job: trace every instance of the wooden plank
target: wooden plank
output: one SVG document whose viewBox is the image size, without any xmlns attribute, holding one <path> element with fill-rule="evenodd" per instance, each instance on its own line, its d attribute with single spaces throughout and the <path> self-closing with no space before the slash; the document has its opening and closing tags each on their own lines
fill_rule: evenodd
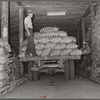
<svg viewBox="0 0 100 100">
<path fill-rule="evenodd" d="M 69 76 L 70 72 L 69 71 L 69 66 L 68 62 L 69 64 L 68 60 L 66 60 L 64 66 L 64 71 L 65 79 L 68 80 L 69 80 Z"/>
<path fill-rule="evenodd" d="M 7 93 L 12 90 L 18 85 L 19 85 L 28 79 L 26 78 L 28 77 L 23 77 L 19 79 L 11 82 L 6 86 L 2 88 L 0 88 L 0 96 L 1 96 Z"/>
<path fill-rule="evenodd" d="M 9 24 L 8 26 L 9 22 L 9 12 L 10 4 L 9 3 L 11 2 L 7 1 L 2 1 L 2 6 L 1 19 L 1 38 L 6 40 L 7 42 L 8 40 L 9 28 Z"/>
<path fill-rule="evenodd" d="M 85 3 L 85 5 L 89 3 L 89 1 L 85 0 L 84 1 L 82 0 L 78 1 L 80 0 L 74 0 L 76 1 L 72 0 L 68 1 L 69 0 L 47 0 L 49 1 L 45 0 L 33 0 L 31 1 L 23 1 L 24 4 L 28 3 L 27 4 L 29 5 L 30 4 L 34 5 L 33 4 L 35 5 L 36 4 L 40 5 L 45 4 L 49 4 L 47 3 L 52 4 L 56 4 L 61 5 L 59 4 L 63 5 L 67 5 L 65 4 L 72 5 L 84 5 Z"/>
<path fill-rule="evenodd" d="M 92 24 L 95 18 L 96 10 L 95 11 L 95 6 L 92 2 L 91 4 L 90 10 L 91 14 L 91 24 Z"/>
<path fill-rule="evenodd" d="M 80 26 L 82 23 L 82 18 L 85 18 L 89 15 L 90 11 L 90 5 L 89 5 L 82 17 L 79 22 L 78 26 Z"/>
<path fill-rule="evenodd" d="M 66 1 L 62 0 L 55 0 L 57 1 L 53 0 L 54 1 L 48 0 L 49 1 L 45 0 L 46 1 L 42 0 L 37 0 L 39 1 L 34 0 L 32 1 L 26 1 L 24 2 L 23 0 L 23 5 L 24 3 L 25 7 L 32 7 L 37 6 L 38 7 L 43 6 L 48 7 L 48 5 L 53 7 L 54 6 L 59 6 L 57 7 L 65 6 L 65 8 L 67 4 L 67 7 L 73 7 L 71 6 L 78 7 L 76 6 L 80 7 L 84 7 L 89 4 L 89 1 L 83 2 L 85 1 L 82 2 L 78 1 L 78 2 L 71 0 L 73 1 L 68 1 L 64 0 Z"/>
<path fill-rule="evenodd" d="M 31 61 L 42 60 L 46 60 L 59 59 L 80 59 L 82 57 L 78 56 L 61 56 L 57 57 L 59 56 L 55 56 L 53 57 L 43 57 L 45 58 L 41 57 L 32 57 L 26 58 L 24 57 L 20 58 L 20 61 L 24 62 L 25 61 Z"/>
<path fill-rule="evenodd" d="M 22 46 L 21 45 L 23 41 L 24 33 L 24 11 L 23 7 L 19 9 L 19 54 L 21 51 Z"/>
<path fill-rule="evenodd" d="M 39 79 L 39 72 L 37 71 L 32 71 L 32 77 L 33 81 L 38 81 Z"/>
<path fill-rule="evenodd" d="M 26 78 L 28 77 L 23 77 L 19 79 L 11 82 L 11 84 L 10 82 L 11 86 L 16 85 L 17 87 L 18 83 L 19 83 L 19 84 L 28 79 Z"/>
<path fill-rule="evenodd" d="M 23 6 L 23 3 L 20 1 L 16 1 L 16 2 L 18 5 L 19 6 Z"/>
<path fill-rule="evenodd" d="M 90 5 L 89 5 L 84 14 L 82 17 L 85 18 L 89 15 L 90 11 Z"/>
<path fill-rule="evenodd" d="M 85 18 L 89 15 L 90 11 L 90 5 L 89 5 L 82 17 L 83 18 Z M 81 18 L 78 26 L 80 26 L 81 22 L 82 24 L 81 20 L 82 20 Z"/>
<path fill-rule="evenodd" d="M 83 47 L 86 41 L 85 40 L 85 36 L 86 32 L 84 31 L 86 31 L 85 26 L 85 18 L 82 18 L 82 33 L 83 45 Z"/>
<path fill-rule="evenodd" d="M 92 5 L 96 6 L 97 4 L 95 1 L 94 3 L 90 3 L 83 16 L 81 17 L 84 18 L 88 17 L 88 16 L 91 12 L 91 8 L 92 10 L 91 5 Z M 81 20 L 80 18 L 80 21 L 78 25 L 79 26 L 80 26 L 82 18 Z"/>
<path fill-rule="evenodd" d="M 0 88 L 0 93 L 9 88 L 10 86 L 10 84 L 8 84 L 8 85 L 2 88 Z"/>
<path fill-rule="evenodd" d="M 91 4 L 91 8 L 90 6 L 91 14 L 91 32 L 90 37 L 90 41 L 92 44 L 92 39 L 91 38 L 94 33 L 93 30 L 92 26 L 93 28 L 93 24 L 95 17 L 96 13 L 95 6 L 92 2 Z"/>
<path fill-rule="evenodd" d="M 77 40 L 78 46 L 80 49 L 80 28 L 78 26 L 77 31 Z"/>
<path fill-rule="evenodd" d="M 73 60 L 69 60 L 69 69 L 70 73 L 69 71 L 70 75 L 68 76 L 70 76 L 70 80 L 74 80 L 75 76 L 75 72 L 74 61 Z"/>
</svg>

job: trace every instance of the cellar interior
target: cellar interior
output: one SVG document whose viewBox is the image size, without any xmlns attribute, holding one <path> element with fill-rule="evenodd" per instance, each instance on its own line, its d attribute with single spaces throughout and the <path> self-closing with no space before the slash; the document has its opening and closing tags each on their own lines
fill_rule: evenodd
<svg viewBox="0 0 100 100">
<path fill-rule="evenodd" d="M 33 84 L 30 86 L 33 86 L 38 87 L 39 83 L 44 85 L 40 87 L 42 89 L 44 86 L 46 80 L 47 82 L 49 78 L 51 87 L 54 82 L 50 82 L 52 81 L 56 81 L 56 85 L 59 78 L 59 82 L 66 82 L 64 83 L 69 82 L 73 82 L 68 84 L 68 86 L 72 83 L 73 84 L 75 82 L 80 84 L 84 83 L 84 87 L 87 83 L 88 84 L 87 89 L 89 85 L 89 83 L 88 82 L 94 86 L 94 84 L 100 83 L 100 50 L 100 2 L 95 0 L 94 1 L 90 0 L 79 1 L 57 0 L 40 0 L 37 1 L 35 0 L 30 1 L 0 1 L 0 37 L 1 35 L 0 45 L 2 48 L 2 42 L 4 46 L 3 48 L 7 46 L 9 45 L 11 49 L 10 51 L 7 47 L 8 52 L 7 52 L 10 56 L 10 58 L 7 54 L 8 59 L 10 59 L 9 63 L 11 63 L 6 66 L 10 67 L 8 69 L 10 70 L 8 74 L 9 79 L 9 84 L 4 86 L 5 85 L 1 86 L 0 94 L 3 95 L 2 91 L 3 92 L 8 90 L 8 97 L 12 97 L 13 91 L 14 86 L 21 85 L 19 84 L 24 83 L 23 87 L 24 89 L 24 86 L 29 87 L 25 85 L 27 84 Z M 34 37 L 38 40 L 36 41 L 42 41 L 41 45 L 47 44 L 45 43 L 46 42 L 41 40 L 41 36 L 43 38 L 41 34 L 45 34 L 45 37 L 51 39 L 52 37 L 55 38 L 54 43 L 58 43 L 56 42 L 59 36 L 57 34 L 57 32 L 64 35 L 59 38 L 62 38 L 67 37 L 66 39 L 72 38 L 71 42 L 76 42 L 73 44 L 75 45 L 71 44 L 72 48 L 76 50 L 80 50 L 75 54 L 71 55 L 63 54 L 63 56 L 57 56 L 57 51 L 56 53 L 50 55 L 56 55 L 51 57 L 50 58 L 43 55 L 42 51 L 41 56 L 37 57 L 33 57 L 28 58 L 22 55 L 22 46 L 27 38 L 25 34 L 26 31 L 24 25 L 24 20 L 28 13 L 34 13 L 34 19 L 32 19 L 33 25 L 34 26 L 33 31 L 36 36 Z M 65 64 L 63 69 L 62 67 L 60 71 L 58 70 L 60 69 L 52 68 L 55 70 L 52 72 L 52 70 L 48 68 L 47 69 L 43 69 L 46 74 L 41 73 L 38 77 L 37 69 L 38 70 L 40 70 L 39 67 L 34 67 L 33 63 L 37 63 L 38 66 L 42 66 L 41 65 L 44 60 L 51 60 L 50 63 L 53 60 L 59 63 L 61 64 L 59 65 Z M 66 96 L 66 92 L 68 87 L 66 85 L 67 88 L 66 88 L 64 92 L 65 95 L 60 94 L 62 98 L 67 98 Z M 38 92 L 42 95 L 41 98 L 46 98 L 46 97 L 43 93 L 43 95 L 38 91 L 40 90 L 35 88 L 36 93 L 38 94 Z M 79 96 L 76 94 L 71 98 L 77 97 L 81 98 L 82 96 L 83 95 Z M 54 96 L 48 95 L 51 97 L 55 97 L 59 95 L 54 93 L 54 95 L 52 94 Z M 30 97 L 36 98 L 34 97 L 38 98 L 38 96 L 32 96 L 32 92 Z M 6 87 L 11 87 L 12 92 L 9 92 L 10 90 Z M 65 40 L 62 39 L 63 43 L 68 42 L 68 40 L 63 41 Z M 55 75 L 53 72 L 55 72 L 56 71 L 60 72 Z M 14 90 L 15 96 L 17 98 L 17 94 Z M 3 97 L 7 97 L 5 92 Z M 2 79 L 2 77 L 0 81 L 3 85 Z M 42 32 L 41 31 L 46 31 L 46 34 Z M 77 46 L 76 49 L 72 46 Z M 23 82 L 27 80 L 28 83 Z M 89 97 L 85 95 L 84 95 L 83 97 Z M 58 37 L 57 37 L 53 35 L 56 34 Z M 57 29 L 54 32 L 53 29 Z M 92 91 L 93 94 L 96 91 Z M 23 94 L 24 98 L 26 94 Z M 41 46 L 39 47 L 36 48 L 42 48 Z M 64 74 L 64 76 L 62 72 L 63 70 Z M 43 74 L 44 76 L 46 78 L 43 78 Z M 62 76 L 64 77 L 65 75 L 65 80 Z M 70 67 L 65 67 L 65 66 L 69 66 Z M 93 83 L 93 82 L 97 82 L 98 83 Z M 7 45 L 4 43 L 8 43 Z M 67 91 L 71 91 L 70 89 Z M 17 90 L 15 91 L 19 91 L 21 90 Z M 20 96 L 21 98 L 21 94 L 20 92 Z M 97 96 L 99 98 L 98 93 Z M 92 96 L 96 97 L 95 95 Z M 0 74 L 2 76 L 3 78 L 2 74 Z M 60 44 L 59 42 L 58 45 Z M 3 71 L 0 72 L 2 73 Z M 30 91 L 33 92 L 35 91 Z M 27 95 L 29 98 L 28 94 Z"/>
</svg>

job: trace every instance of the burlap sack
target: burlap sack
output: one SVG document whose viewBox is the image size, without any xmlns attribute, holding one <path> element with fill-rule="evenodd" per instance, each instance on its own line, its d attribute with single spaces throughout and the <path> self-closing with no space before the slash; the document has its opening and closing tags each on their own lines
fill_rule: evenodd
<svg viewBox="0 0 100 100">
<path fill-rule="evenodd" d="M 54 48 L 55 49 L 59 49 L 57 50 L 61 49 L 65 49 L 66 45 L 62 43 L 58 43 L 60 44 L 56 44 Z"/>
<path fill-rule="evenodd" d="M 65 44 L 73 42 L 76 43 L 76 38 L 74 37 L 68 36 L 63 37 L 61 39 L 61 43 L 67 43 Z"/>
<path fill-rule="evenodd" d="M 50 56 L 59 56 L 61 54 L 61 50 L 52 50 L 50 54 Z"/>
<path fill-rule="evenodd" d="M 73 49 L 65 49 L 61 52 L 61 56 L 65 56 L 70 54 L 72 50 Z"/>
<path fill-rule="evenodd" d="M 67 32 L 63 31 L 59 31 L 56 33 L 58 33 L 60 37 L 64 37 L 67 36 Z"/>
<path fill-rule="evenodd" d="M 4 64 L 8 62 L 9 60 L 6 55 L 4 56 L 0 56 L 0 64 Z"/>
<path fill-rule="evenodd" d="M 41 50 L 44 49 L 45 44 L 41 43 L 39 43 L 35 45 L 35 47 L 37 50 Z"/>
<path fill-rule="evenodd" d="M 49 48 L 53 49 L 55 47 L 55 43 L 47 43 L 44 48 Z"/>
<path fill-rule="evenodd" d="M 26 46 L 22 47 L 22 51 L 21 49 L 22 52 L 26 51 Z"/>
<path fill-rule="evenodd" d="M 22 46 L 26 46 L 28 42 L 27 38 L 26 41 L 25 39 L 22 43 Z"/>
<path fill-rule="evenodd" d="M 0 80 L 4 79 L 8 77 L 8 73 L 4 71 L 0 71 Z"/>
<path fill-rule="evenodd" d="M 69 54 L 72 55 L 82 55 L 82 51 L 78 49 L 76 49 L 72 50 L 73 51 Z"/>
<path fill-rule="evenodd" d="M 58 31 L 60 29 L 56 27 L 45 27 L 41 29 L 40 32 L 43 32 L 41 33 L 45 32 L 49 32 Z"/>
<path fill-rule="evenodd" d="M 41 57 L 45 57 L 49 56 L 50 52 L 51 52 L 51 48 L 44 48 L 46 49 L 42 50 Z"/>
<path fill-rule="evenodd" d="M 45 37 L 44 38 L 40 38 L 39 41 L 41 43 L 49 43 L 50 39 L 49 41 L 49 38 Z"/>
<path fill-rule="evenodd" d="M 2 39 L 0 39 L 0 47 L 2 47 L 7 48 L 5 49 L 9 52 L 11 52 L 11 50 L 10 46 L 6 40 Z"/>
<path fill-rule="evenodd" d="M 9 85 L 9 80 L 10 79 L 6 78 L 2 80 L 0 80 L 0 88 L 1 88 L 7 85 L 8 83 Z"/>
<path fill-rule="evenodd" d="M 1 46 L 0 49 L 0 56 L 4 56 L 5 54 L 5 52 L 3 48 Z"/>
<path fill-rule="evenodd" d="M 34 42 L 35 44 L 39 43 L 39 39 L 34 38 Z"/>
<path fill-rule="evenodd" d="M 1 64 L 0 65 L 0 71 L 3 71 L 5 68 L 5 66 Z"/>
<path fill-rule="evenodd" d="M 78 47 L 78 45 L 72 42 L 66 45 L 66 49 L 74 49 Z"/>
<path fill-rule="evenodd" d="M 4 46 L 4 42 L 3 39 L 0 39 L 0 47 L 3 47 Z"/>
<path fill-rule="evenodd" d="M 59 36 L 58 32 L 45 32 L 47 33 L 43 33 L 42 36 L 42 37 L 46 37 L 50 38 Z"/>
<path fill-rule="evenodd" d="M 35 32 L 34 35 L 33 39 L 37 39 L 42 38 L 42 34 L 39 32 Z"/>
<path fill-rule="evenodd" d="M 50 40 L 50 42 L 54 43 L 58 43 L 62 40 L 61 39 L 60 37 L 52 37 Z"/>
<path fill-rule="evenodd" d="M 37 55 L 40 56 L 41 56 L 42 51 L 40 50 L 36 50 Z"/>
</svg>

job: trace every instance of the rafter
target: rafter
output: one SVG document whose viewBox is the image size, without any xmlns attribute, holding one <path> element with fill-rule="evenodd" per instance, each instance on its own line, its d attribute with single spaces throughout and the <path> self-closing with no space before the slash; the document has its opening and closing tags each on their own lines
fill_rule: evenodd
<svg viewBox="0 0 100 100">
<path fill-rule="evenodd" d="M 92 5 L 96 6 L 97 4 L 97 2 L 91 2 L 88 7 L 84 14 L 80 20 L 78 26 L 80 26 L 82 22 L 82 18 L 86 18 L 90 13 L 91 11 L 91 7 Z"/>
<path fill-rule="evenodd" d="M 16 1 L 17 5 L 19 6 L 23 6 L 23 3 L 20 1 Z"/>
</svg>

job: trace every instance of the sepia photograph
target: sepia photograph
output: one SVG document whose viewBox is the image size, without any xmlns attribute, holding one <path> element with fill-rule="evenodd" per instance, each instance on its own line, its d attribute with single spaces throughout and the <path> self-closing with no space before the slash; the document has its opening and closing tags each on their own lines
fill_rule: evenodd
<svg viewBox="0 0 100 100">
<path fill-rule="evenodd" d="M 0 99 L 10 98 L 25 99 L 100 99 L 100 1 L 94 0 L 22 0 L 12 0 L 6 1 L 2 0 L 0 3 Z"/>
</svg>

